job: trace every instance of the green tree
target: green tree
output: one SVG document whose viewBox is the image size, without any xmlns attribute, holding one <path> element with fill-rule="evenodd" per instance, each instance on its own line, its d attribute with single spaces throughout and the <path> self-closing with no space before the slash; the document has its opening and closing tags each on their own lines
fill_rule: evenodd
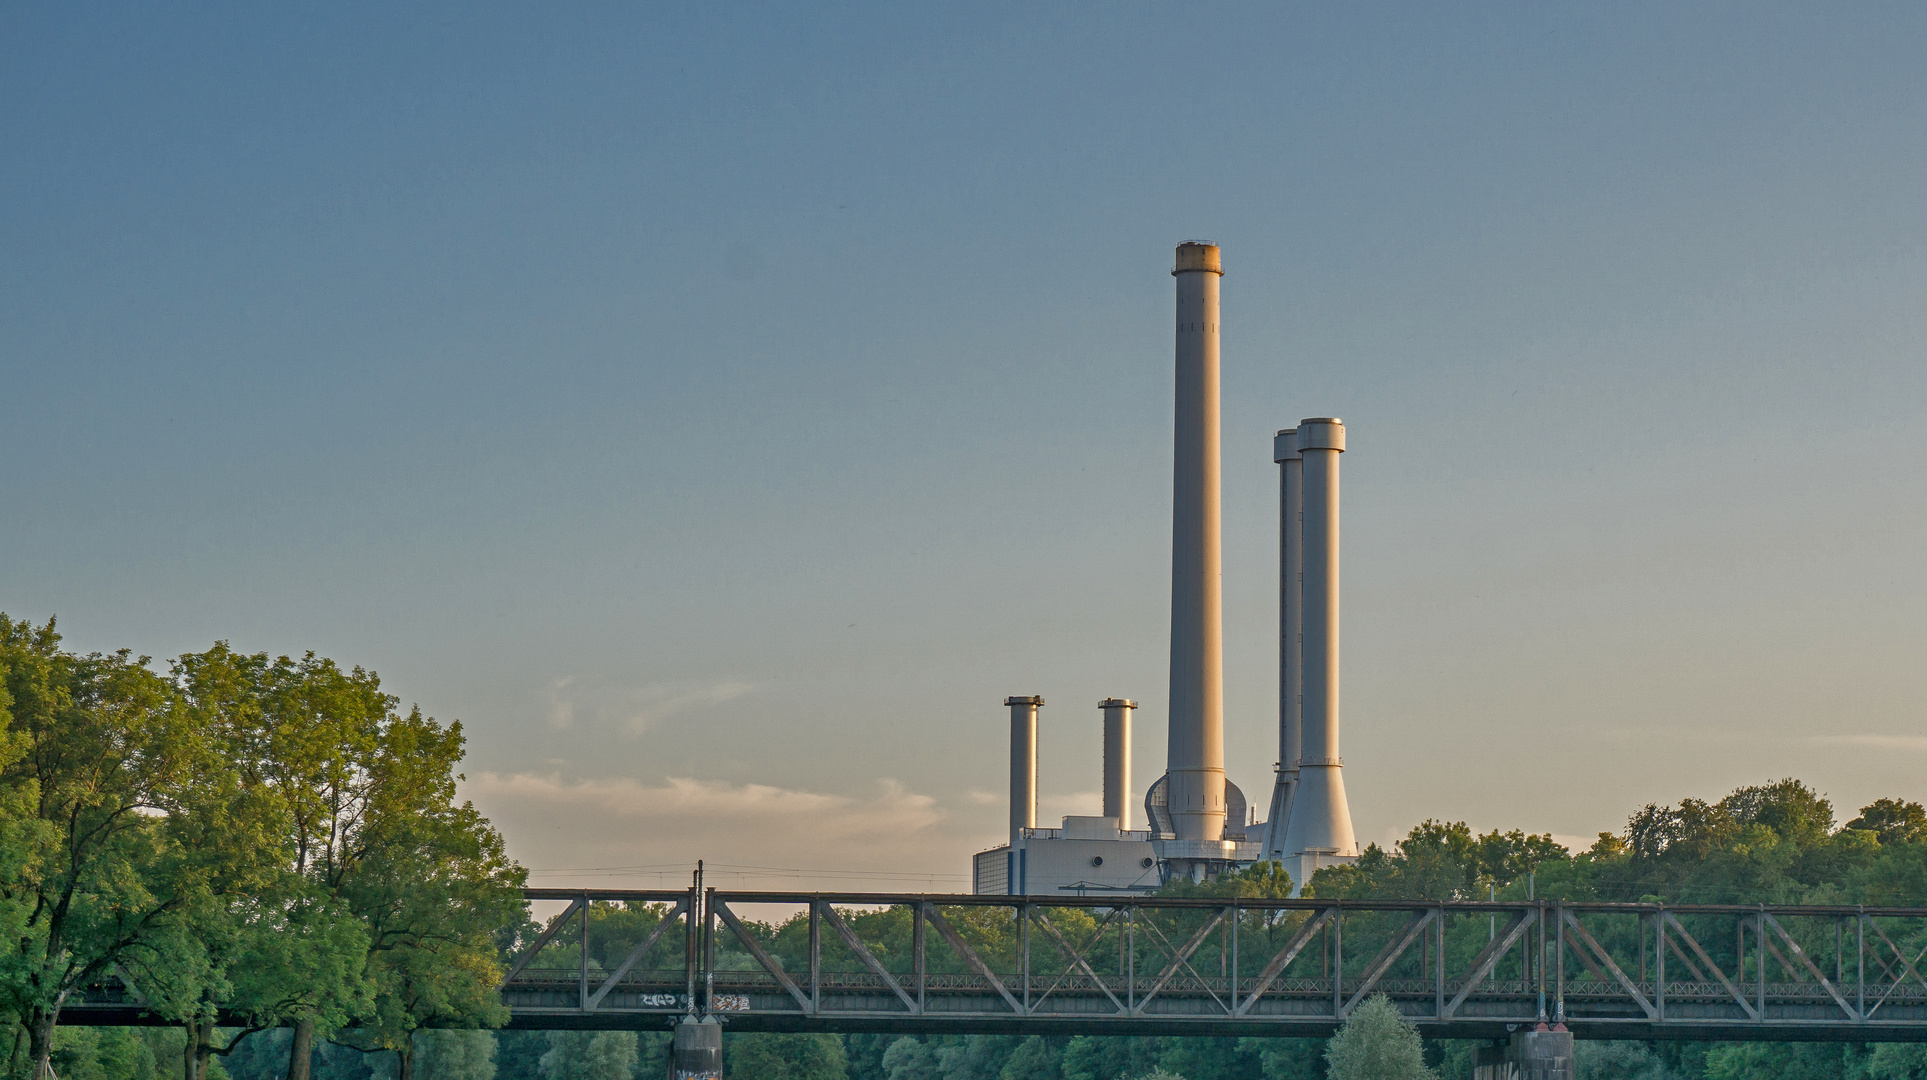
<svg viewBox="0 0 1927 1080">
<path fill-rule="evenodd" d="M 1326 1070 L 1324 1056 L 1325 1040 L 1245 1037 L 1239 1040 L 1240 1050 L 1257 1058 L 1260 1074 L 1266 1080 L 1324 1080 Z"/>
<path fill-rule="evenodd" d="M 127 652 L 81 656 L 64 652 L 51 620 L 39 629 L 0 615 L 0 681 L 4 681 L 11 723 L 10 759 L 0 770 L 0 786 L 28 817 L 15 836 L 26 846 L 12 857 L 18 864 L 0 884 L 4 909 L 20 920 L 0 965 L 0 992 L 26 1032 L 31 1068 L 43 1075 L 51 1068 L 52 1036 L 63 1002 L 83 987 L 117 973 L 131 976 L 161 1014 L 187 1021 L 207 996 L 224 989 L 197 927 L 218 910 L 220 898 L 264 887 L 275 859 L 268 803 L 234 771 L 169 683 Z"/>
<path fill-rule="evenodd" d="M 913 1036 L 902 1036 L 891 1043 L 882 1058 L 882 1067 L 887 1080 L 938 1080 L 941 1075 L 936 1057 L 932 1049 L 921 1040 Z"/>
<path fill-rule="evenodd" d="M 412 1080 L 413 1033 L 417 1028 L 498 1026 L 508 1018 L 497 991 L 502 973 L 495 941 L 495 930 L 526 917 L 521 891 L 527 874 L 505 856 L 501 835 L 468 803 L 455 802 L 456 769 L 465 746 L 459 722 L 445 727 L 416 711 L 386 720 L 377 757 L 369 764 L 370 788 L 361 859 L 343 878 L 338 897 L 365 927 L 370 945 L 368 969 L 374 984 L 374 1006 L 357 1031 L 356 1046 L 393 1050 L 400 1056 L 400 1080 Z"/>
<path fill-rule="evenodd" d="M 630 1080 L 638 1060 L 638 1042 L 636 1033 L 621 1031 L 587 1032 L 559 1031 L 550 1034 L 550 1049 L 541 1057 L 539 1070 L 542 1080 Z"/>
<path fill-rule="evenodd" d="M 844 1045 L 837 1036 L 823 1034 L 727 1034 L 724 1043 L 725 1073 L 733 1077 L 753 1077 L 757 1080 L 845 1080 L 847 1062 Z"/>
<path fill-rule="evenodd" d="M 936 1051 L 940 1070 L 945 1080 L 996 1080 L 1007 1057 L 1022 1041 L 1021 1037 L 1000 1035 L 969 1035 L 942 1040 Z"/>
<path fill-rule="evenodd" d="M 63 1080 L 160 1080 L 163 1070 L 150 1045 L 129 1028 L 62 1027 L 56 1032 L 52 1060 L 55 1072 Z"/>
<path fill-rule="evenodd" d="M 1683 1076 L 1669 1067 L 1665 1060 L 1644 1043 L 1622 1040 L 1576 1040 L 1574 1050 L 1575 1072 L 1589 1080 L 1686 1080 Z"/>
<path fill-rule="evenodd" d="M 294 1026 L 291 1074 L 302 1078 L 316 1029 L 329 1032 L 370 1009 L 371 985 L 365 974 L 368 943 L 360 923 L 339 903 L 325 865 L 353 855 L 337 842 L 362 805 L 339 779 L 355 772 L 350 763 L 371 744 L 386 703 L 373 679 L 363 671 L 343 672 L 332 662 L 309 654 L 300 661 L 239 653 L 221 641 L 205 652 L 180 656 L 171 667 L 179 698 L 217 745 L 249 791 L 258 793 L 274 832 L 275 870 L 266 887 L 230 897 L 199 924 L 199 934 L 221 979 L 220 1003 L 228 1012 L 249 1018 L 253 1025 L 222 1047 L 213 1046 L 211 993 L 190 1032 L 200 1057 L 233 1055 L 253 1033 L 272 1027 Z"/>
<path fill-rule="evenodd" d="M 495 1034 L 491 1031 L 470 1029 L 462 1030 L 429 1029 L 416 1032 L 416 1077 L 420 1080 L 493 1080 L 497 1074 L 496 1057 L 497 1046 Z"/>
<path fill-rule="evenodd" d="M 1436 1074 L 1425 1065 L 1422 1040 L 1415 1027 L 1403 1017 L 1389 998 L 1382 994 L 1375 994 L 1354 1009 L 1326 1047 L 1330 1080 L 1428 1080 Z"/>
<path fill-rule="evenodd" d="M 1882 798 L 1860 809 L 1859 816 L 1846 824 L 1845 828 L 1873 832 L 1881 845 L 1927 842 L 1927 808 L 1916 802 Z"/>
<path fill-rule="evenodd" d="M 1862 1064 L 1866 1049 L 1854 1044 L 1832 1043 L 1726 1043 L 1713 1048 L 1706 1055 L 1705 1080 L 1854 1080 L 1865 1075 Z"/>
<path fill-rule="evenodd" d="M 1870 1080 L 1927 1080 L 1927 1047 L 1917 1043 L 1883 1043 L 1873 1047 L 1864 1062 L 1865 1076 Z"/>
<path fill-rule="evenodd" d="M 1138 1077 L 1155 1069 L 1157 1057 L 1156 1040 L 1148 1037 L 1076 1036 L 1069 1040 L 1064 1051 L 1061 1067 L 1066 1080 L 1123 1080 L 1128 1077 Z"/>
<path fill-rule="evenodd" d="M 1062 1080 L 1061 1060 L 1062 1056 L 1061 1040 L 1054 1040 L 1039 1036 L 1028 1036 L 1005 1059 L 998 1073 L 999 1080 Z"/>
</svg>

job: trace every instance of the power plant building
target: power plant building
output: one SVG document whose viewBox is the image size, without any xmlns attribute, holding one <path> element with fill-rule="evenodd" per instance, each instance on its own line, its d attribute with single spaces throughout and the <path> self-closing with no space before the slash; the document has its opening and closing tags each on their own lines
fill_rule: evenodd
<svg viewBox="0 0 1927 1080">
<path fill-rule="evenodd" d="M 1038 827 L 1036 735 L 1042 696 L 1006 698 L 1011 725 L 1009 842 L 974 857 L 974 891 L 985 894 L 1080 895 L 1150 891 L 1175 878 L 1201 880 L 1269 858 L 1282 863 L 1300 885 L 1318 868 L 1358 857 L 1338 759 L 1339 697 L 1338 458 L 1346 443 L 1342 421 L 1315 417 L 1278 433 L 1273 456 L 1281 467 L 1280 553 L 1279 753 L 1268 821 L 1258 823 L 1242 792 L 1226 775 L 1224 745 L 1219 351 L 1221 255 L 1217 245 L 1190 241 L 1177 248 L 1173 507 L 1169 695 L 1166 770 L 1145 794 L 1143 829 L 1130 816 L 1130 723 L 1135 703 L 1121 697 L 1103 700 L 1103 815 L 1065 817 L 1060 827 Z"/>
</svg>

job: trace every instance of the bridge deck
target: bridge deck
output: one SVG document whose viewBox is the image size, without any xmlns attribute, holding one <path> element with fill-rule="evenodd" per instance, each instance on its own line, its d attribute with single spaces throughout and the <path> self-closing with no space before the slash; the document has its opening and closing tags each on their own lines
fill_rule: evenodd
<svg viewBox="0 0 1927 1080">
<path fill-rule="evenodd" d="M 1369 995 L 1383 992 L 1429 1036 L 1495 1038 L 1526 1025 L 1564 1022 L 1578 1037 L 1731 1040 L 1927 1040 L 1927 908 L 1198 899 L 767 892 L 530 889 L 530 900 L 567 903 L 509 965 L 502 993 L 517 1028 L 645 1028 L 665 1025 L 692 1011 L 725 1018 L 733 1030 L 1323 1035 Z M 67 1008 L 68 1023 L 148 1023 L 127 988 L 109 985 Z"/>
</svg>

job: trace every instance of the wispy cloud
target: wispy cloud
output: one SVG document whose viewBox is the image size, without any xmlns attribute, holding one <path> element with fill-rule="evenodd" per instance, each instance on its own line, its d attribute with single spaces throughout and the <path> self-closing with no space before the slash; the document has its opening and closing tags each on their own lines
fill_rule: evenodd
<svg viewBox="0 0 1927 1080">
<path fill-rule="evenodd" d="M 723 681 L 706 684 L 660 684 L 639 688 L 629 693 L 634 707 L 626 722 L 631 731 L 640 732 L 655 724 L 678 714 L 731 701 L 750 693 L 754 687 L 749 682 Z"/>
<path fill-rule="evenodd" d="M 1845 735 L 1813 736 L 1812 741 L 1822 744 L 1840 745 L 1916 751 L 1927 751 L 1927 736 L 1916 736 L 1862 733 Z"/>
<path fill-rule="evenodd" d="M 754 691 L 753 683 L 737 680 L 661 682 L 637 686 L 600 686 L 584 682 L 572 674 L 551 679 L 547 687 L 546 721 L 554 728 L 571 729 L 578 722 L 617 725 L 637 734 L 679 715 L 698 712 L 742 697 Z"/>
<path fill-rule="evenodd" d="M 558 773 L 483 773 L 470 777 L 461 792 L 494 820 L 517 822 L 506 835 L 513 855 L 532 869 L 547 871 L 533 879 L 540 884 L 591 883 L 648 887 L 679 877 L 700 858 L 723 866 L 740 881 L 795 882 L 799 870 L 848 885 L 872 878 L 879 889 L 929 884 L 942 889 L 967 888 L 971 843 L 944 828 L 949 816 L 933 797 L 911 791 L 893 779 L 880 779 L 868 793 L 853 795 L 688 777 L 669 777 L 657 784 L 631 779 L 569 779 Z M 900 875 L 902 880 L 890 882 L 881 875 Z"/>
</svg>

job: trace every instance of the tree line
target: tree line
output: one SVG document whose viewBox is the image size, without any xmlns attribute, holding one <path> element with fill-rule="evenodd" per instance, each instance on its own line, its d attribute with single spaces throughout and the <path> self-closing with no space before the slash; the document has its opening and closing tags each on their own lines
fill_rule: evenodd
<svg viewBox="0 0 1927 1080">
<path fill-rule="evenodd" d="M 520 893 L 525 873 L 504 855 L 501 836 L 455 793 L 462 729 L 402 708 L 374 674 L 309 654 L 298 659 L 238 652 L 223 644 L 158 665 L 125 652 L 81 655 L 63 649 L 55 628 L 0 616 L 0 992 L 10 1075 L 47 1077 L 57 1057 L 66 1080 L 183 1076 L 188 1080 L 638 1080 L 662 1073 L 664 1032 L 498 1032 L 507 1015 L 496 992 L 505 959 L 538 930 Z M 1304 888 L 1313 897 L 1462 900 L 1526 898 L 1632 902 L 1916 905 L 1927 903 L 1927 808 L 1901 797 L 1875 800 L 1842 825 L 1822 793 L 1791 778 L 1739 789 L 1718 800 L 1645 806 L 1580 852 L 1524 830 L 1476 832 L 1462 822 L 1425 820 L 1391 847 L 1369 846 L 1356 865 L 1321 869 Z M 771 1080 L 1132 1080 L 1156 1072 L 1198 1080 L 1309 1080 L 1327 1076 L 1327 1041 L 1241 1037 L 728 1035 L 724 1052 L 732 1074 Z M 1580 1043 L 1581 1076 L 1607 1080 L 1927 1080 L 1927 1052 L 1900 1044 Z M 66 1005 L 113 978 L 131 986 L 145 1009 L 175 1026 L 149 1030 L 55 1028 Z M 668 912 L 662 905 L 592 905 L 590 969 L 610 971 Z M 913 929 L 907 909 L 843 913 L 886 966 L 906 963 Z M 996 909 L 952 909 L 956 931 L 993 964 L 1016 957 L 1014 923 Z M 1205 883 L 1167 886 L 1174 894 L 1279 897 L 1294 886 L 1280 866 L 1267 863 Z M 807 963 L 807 923 L 748 923 L 768 954 L 797 970 Z M 1446 1080 L 1469 1076 L 1471 1043 L 1424 1041 L 1424 1061 Z M 544 960 L 577 969 L 582 944 L 563 926 Z M 681 943 L 667 934 L 646 966 L 680 967 Z M 1345 932 L 1369 956 L 1373 925 L 1362 915 Z M 1063 931 L 1082 941 L 1089 913 L 1062 909 Z M 754 965 L 724 943 L 718 964 Z M 1254 943 L 1289 927 L 1253 924 Z"/>
<path fill-rule="evenodd" d="M 62 1009 L 105 981 L 122 980 L 149 1013 L 181 1027 L 182 1077 L 208 1080 L 215 1059 L 240 1053 L 262 1031 L 287 1029 L 284 1076 L 308 1080 L 317 1040 L 394 1053 L 403 1080 L 410 1076 L 418 1028 L 497 1026 L 507 1018 L 497 994 L 503 931 L 525 923 L 524 871 L 505 856 L 501 835 L 454 792 L 464 745 L 461 725 L 402 710 L 374 673 L 308 654 L 299 659 L 237 652 L 224 643 L 155 668 L 148 656 L 67 652 L 51 619 L 40 627 L 0 614 L 0 1003 L 8 1020 L 10 1074 L 47 1078 Z M 217 1007 L 245 1027 L 217 1032 Z"/>
</svg>

